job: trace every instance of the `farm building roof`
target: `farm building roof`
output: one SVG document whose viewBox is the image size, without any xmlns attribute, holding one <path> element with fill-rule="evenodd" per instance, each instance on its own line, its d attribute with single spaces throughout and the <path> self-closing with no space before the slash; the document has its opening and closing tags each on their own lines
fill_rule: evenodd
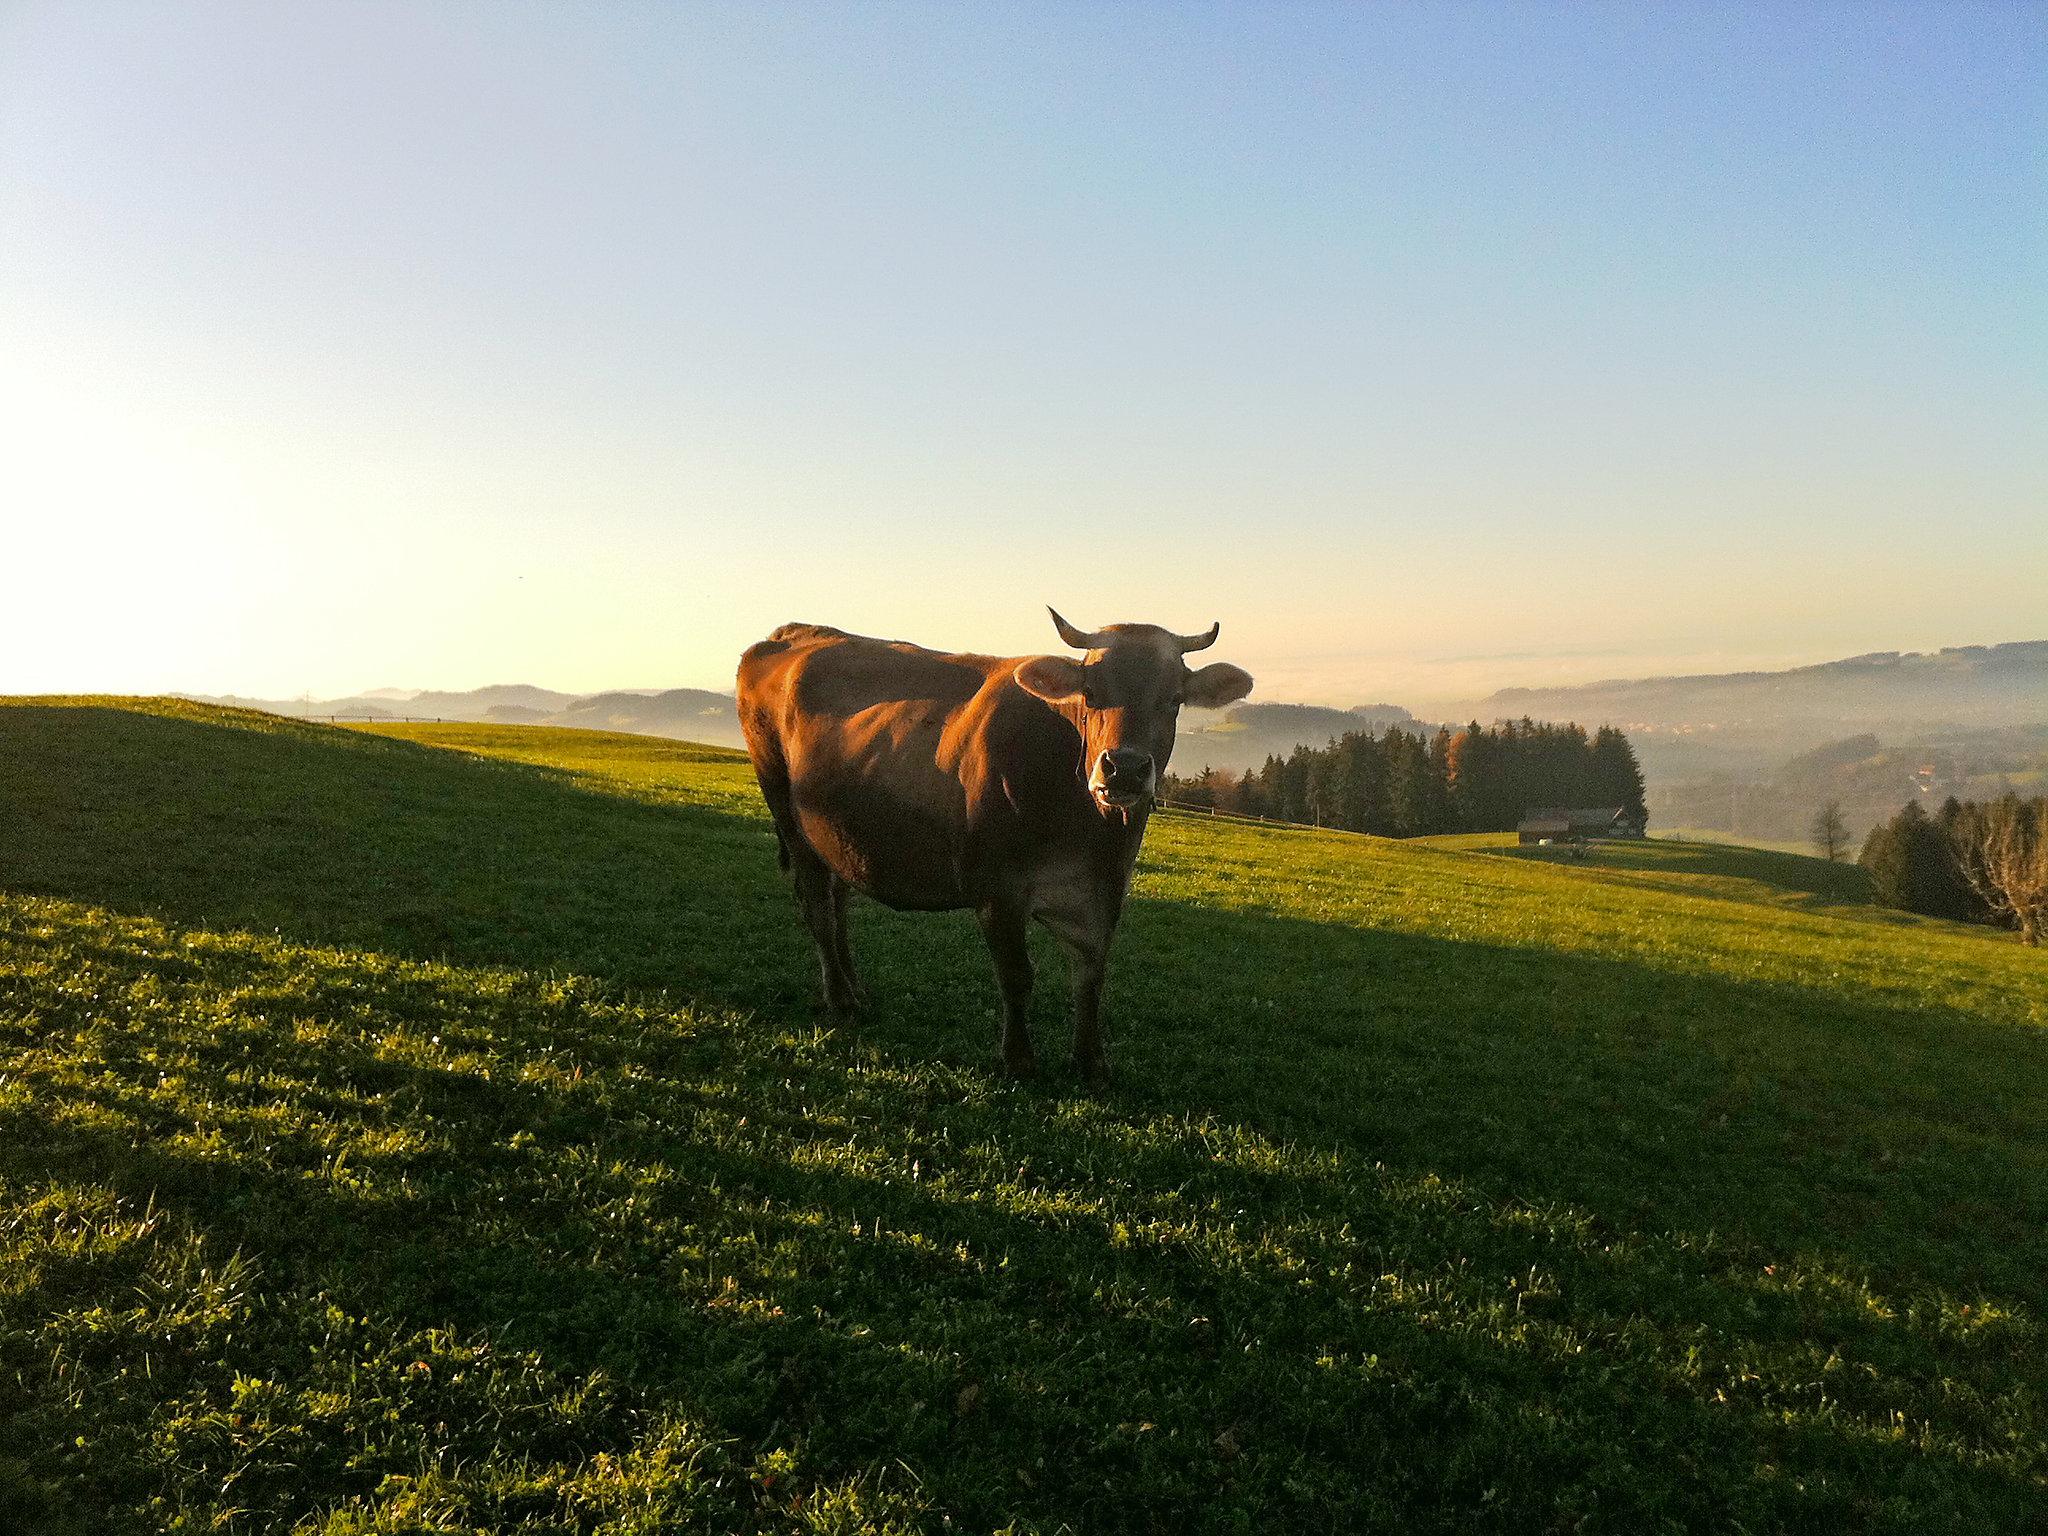
<svg viewBox="0 0 2048 1536">
<path fill-rule="evenodd" d="M 1616 806 L 1591 808 L 1544 807 L 1531 809 L 1525 815 L 1523 826 L 1535 831 L 1534 822 L 1562 821 L 1569 828 L 1605 828 L 1624 818 L 1623 808 Z"/>
</svg>

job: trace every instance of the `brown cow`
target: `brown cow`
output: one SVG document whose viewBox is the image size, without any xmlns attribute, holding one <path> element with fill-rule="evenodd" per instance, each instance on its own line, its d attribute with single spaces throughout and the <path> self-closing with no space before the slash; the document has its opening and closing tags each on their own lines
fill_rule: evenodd
<svg viewBox="0 0 2048 1536">
<path fill-rule="evenodd" d="M 1219 708 L 1246 696 L 1253 680 L 1238 667 L 1216 663 L 1191 673 L 1181 657 L 1213 644 L 1221 626 L 1192 638 L 1136 623 L 1083 634 L 1052 613 L 1061 639 L 1086 658 L 955 655 L 806 624 L 785 625 L 744 653 L 738 673 L 738 711 L 750 755 L 820 961 L 825 1003 L 837 1013 L 852 1010 L 859 993 L 844 920 L 848 891 L 855 888 L 898 910 L 973 909 L 993 958 L 1003 1002 L 1002 1049 L 1006 1069 L 1022 1076 L 1036 1069 L 1027 1016 L 1033 977 L 1026 924 L 1035 917 L 1062 941 L 1072 960 L 1076 1065 L 1095 1083 L 1108 1077 L 1100 1009 L 1106 960 L 1161 772 L 1169 759 L 1181 706 Z"/>
</svg>

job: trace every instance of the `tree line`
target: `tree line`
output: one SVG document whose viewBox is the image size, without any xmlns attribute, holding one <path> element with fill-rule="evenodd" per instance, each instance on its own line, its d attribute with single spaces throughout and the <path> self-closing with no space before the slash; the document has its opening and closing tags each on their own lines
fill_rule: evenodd
<svg viewBox="0 0 2048 1536">
<path fill-rule="evenodd" d="M 1318 749 L 1299 744 L 1286 758 L 1271 754 L 1259 770 L 1234 778 L 1209 768 L 1191 779 L 1167 775 L 1161 790 L 1167 799 L 1235 814 L 1398 837 L 1448 832 L 1513 830 L 1532 807 L 1622 807 L 1640 823 L 1645 817 L 1643 777 L 1631 744 L 1620 730 L 1604 726 L 1590 737 L 1580 725 L 1524 720 L 1482 728 L 1476 721 L 1456 732 L 1442 726 L 1432 735 L 1391 726 L 1384 733 L 1350 732 Z"/>
<path fill-rule="evenodd" d="M 1857 861 L 1870 875 L 1874 899 L 1884 904 L 1925 915 L 1992 924 L 2016 931 L 2024 942 L 2036 946 L 2048 921 L 2048 797 L 2023 798 L 2010 793 L 1992 802 L 1960 802 L 1951 796 L 1931 818 L 1915 803 L 1909 802 L 1890 820 L 1871 829 Z"/>
</svg>

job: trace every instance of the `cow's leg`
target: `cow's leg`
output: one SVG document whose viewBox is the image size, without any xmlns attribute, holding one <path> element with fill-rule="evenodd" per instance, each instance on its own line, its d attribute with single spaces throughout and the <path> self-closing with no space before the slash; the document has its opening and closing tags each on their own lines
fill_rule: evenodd
<svg viewBox="0 0 2048 1536">
<path fill-rule="evenodd" d="M 1022 909 L 1006 904 L 991 904 L 978 910 L 977 916 L 994 964 L 1002 1001 L 1001 1048 L 1005 1070 L 1013 1076 L 1026 1077 L 1036 1074 L 1036 1061 L 1029 1030 L 1029 1007 L 1034 979 L 1027 941 L 1027 917 Z"/>
<path fill-rule="evenodd" d="M 857 1003 L 865 999 L 865 992 L 859 980 L 850 946 L 848 911 L 850 888 L 846 882 L 835 875 L 831 880 L 834 951 L 842 979 L 849 994 Z"/>
<path fill-rule="evenodd" d="M 841 954 L 844 943 L 838 911 L 842 897 L 835 896 L 836 878 L 811 849 L 800 844 L 788 848 L 798 903 L 818 951 L 825 1005 L 837 1015 L 854 1012 L 857 1001 L 852 981 L 842 965 Z"/>
<path fill-rule="evenodd" d="M 1092 1087 L 1105 1088 L 1111 1079 L 1102 1009 L 1108 947 L 1108 937 L 1077 933 L 1062 934 L 1069 958 L 1073 1005 L 1074 1031 L 1073 1054 L 1074 1067 Z"/>
<path fill-rule="evenodd" d="M 750 738 L 749 749 L 763 796 L 770 811 L 778 841 L 778 864 L 791 874 L 800 910 L 818 951 L 824 1002 L 834 1013 L 850 1013 L 859 1001 L 844 924 L 847 889 L 804 840 L 796 818 L 789 779 L 779 757 Z"/>
<path fill-rule="evenodd" d="M 1068 899 L 1049 901 L 1036 912 L 1037 918 L 1059 939 L 1069 958 L 1074 1028 L 1073 1059 L 1077 1071 L 1095 1088 L 1106 1087 L 1110 1079 L 1102 1004 L 1108 953 L 1117 922 L 1117 904 L 1106 909 L 1095 900 L 1077 899 L 1067 892 Z"/>
</svg>

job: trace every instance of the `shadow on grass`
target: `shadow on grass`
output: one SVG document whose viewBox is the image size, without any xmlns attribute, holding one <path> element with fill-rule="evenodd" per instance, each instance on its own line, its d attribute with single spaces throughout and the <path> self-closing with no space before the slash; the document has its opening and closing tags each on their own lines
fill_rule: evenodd
<svg viewBox="0 0 2048 1536">
<path fill-rule="evenodd" d="M 1121 939 L 1112 983 L 1126 1086 L 1105 1105 L 988 1080 L 993 990 L 969 923 L 863 911 L 858 938 L 884 1003 L 856 1034 L 810 1032 L 810 965 L 760 821 L 597 794 L 564 776 L 322 730 L 249 731 L 107 711 L 50 711 L 0 762 L 36 836 L 6 843 L 10 888 L 375 954 L 340 957 L 55 917 L 8 932 L 10 946 L 104 974 L 92 1000 L 45 981 L 11 1050 L 65 1026 L 90 1043 L 91 1070 L 55 1066 L 0 1133 L 0 1175 L 17 1191 L 89 1180 L 171 1211 L 214 1257 L 252 1255 L 273 1299 L 221 1359 L 236 1371 L 291 1375 L 264 1337 L 329 1299 L 404 1336 L 447 1325 L 545 1358 L 550 1392 L 603 1372 L 620 1387 L 541 1449 L 564 1458 L 618 1450 L 666 1407 L 752 1445 L 797 1444 L 819 1470 L 903 1461 L 954 1517 L 989 1526 L 1017 1513 L 1086 1530 L 1228 1528 L 1233 1523 L 1523 1530 L 1596 1510 L 1608 1524 L 1997 1523 L 2040 1494 L 2034 1324 L 2043 1262 L 2039 1043 L 1962 1014 L 1935 1018 L 1793 989 L 1674 977 L 1629 965 L 1138 900 Z M 537 1453 L 451 1386 L 400 1415 L 420 1432 L 349 1463 L 344 1435 L 190 1457 L 217 1482 L 236 1453 L 245 1508 L 297 1514 L 306 1482 L 369 1498 L 441 1422 L 458 1458 Z M 131 1359 L 109 1344 L 103 1402 L 135 1394 L 131 1479 L 146 1484 L 147 1405 L 225 1390 L 202 1353 L 112 1382 Z M 133 1277 L 51 1264 L 21 1297 L 30 1315 L 124 1294 Z M 225 1016 L 114 1002 L 152 988 L 234 1002 Z M 380 955 L 519 967 L 526 979 L 395 966 Z M 2019 1318 L 1987 1329 L 1965 1320 L 1985 1294 Z"/>
<path fill-rule="evenodd" d="M 1872 906 L 1868 874 L 1858 866 L 1764 849 L 1707 843 L 1617 839 L 1589 841 L 1582 856 L 1567 848 L 1513 845 L 1472 850 L 1492 856 L 1582 870 L 1589 874 L 1621 874 L 1630 883 L 1697 897 L 1752 900 L 1702 883 L 1702 879 L 1731 881 L 1741 888 L 1768 890 L 1772 904 L 1796 911 L 1835 912 L 1854 907 L 1863 916 L 1886 916 L 1889 910 Z"/>
<path fill-rule="evenodd" d="M 1582 1202 L 1617 1223 L 1708 1227 L 1778 1246 L 1810 1241 L 1880 1270 L 1887 1282 L 1956 1288 L 2021 1285 L 2040 1273 L 2048 1038 L 1972 1015 L 1895 1009 L 1859 994 L 1666 974 L 1622 961 L 1443 940 L 1144 899 L 1134 900 L 1111 970 L 1125 1105 L 1165 1114 L 1196 1109 L 1539 1197 Z M 257 729 L 224 727 L 217 712 L 165 717 L 121 709 L 15 707 L 0 712 L 0 782 L 9 816 L 0 875 L 8 887 L 325 945 L 562 973 L 812 1021 L 813 966 L 762 819 L 620 798 L 559 772 L 256 715 Z M 855 940 L 879 998 L 864 1037 L 924 1057 L 981 1066 L 993 1031 L 993 986 L 978 938 L 964 917 L 900 916 L 862 905 Z M 1053 1048 L 1064 1039 L 1062 973 L 1044 965 L 1037 1026 Z M 1708 845 L 1677 845 L 1684 857 L 1727 857 Z"/>
<path fill-rule="evenodd" d="M 754 1003 L 792 1002 L 807 995 L 806 942 L 792 929 L 768 823 L 697 806 L 648 803 L 601 791 L 567 773 L 270 716 L 189 708 L 165 715 L 113 707 L 19 706 L 0 708 L 0 885 L 315 943 L 477 963 L 568 969 L 630 985 Z"/>
<path fill-rule="evenodd" d="M 303 952 L 247 941 L 194 948 L 178 932 L 130 925 L 100 937 L 86 1006 L 53 986 L 35 1000 L 45 1024 L 85 1038 L 30 1099 L 0 1109 L 0 1183 L 18 1195 L 96 1187 L 155 1212 L 161 1231 L 121 1253 L 35 1265 L 14 1304 L 44 1327 L 9 1340 L 9 1363 L 80 1392 L 68 1413 L 32 1402 L 18 1413 L 105 1489 L 140 1499 L 167 1477 L 198 1513 L 224 1478 L 252 1531 L 376 1496 L 422 1461 L 622 1455 L 666 1412 L 756 1451 L 793 1447 L 812 1476 L 898 1462 L 936 1508 L 986 1528 L 1021 1514 L 1051 1530 L 1227 1529 L 1240 1522 L 1510 1531 L 1596 1508 L 1619 1525 L 1998 1522 L 2039 1492 L 2006 1457 L 2031 1329 L 1952 1337 L 1949 1308 L 1882 1298 L 1822 1264 L 1705 1242 L 1697 1234 L 1617 1230 L 1583 1210 L 1499 1200 L 1429 1175 L 1301 1150 L 1226 1120 L 1136 1116 L 1085 1100 L 993 1088 L 978 1073 L 905 1071 L 881 1053 L 824 1035 L 773 1035 L 756 1020 L 663 1015 L 533 982 L 499 990 L 446 968 L 307 966 Z M 118 1319 L 134 1297 L 159 1295 L 150 1249 L 192 1238 L 216 1274 L 242 1264 L 252 1293 L 206 1329 Z M 423 1352 L 386 1401 L 354 1361 L 306 1360 L 308 1338 L 364 1328 Z M 528 1393 L 420 1343 L 438 1329 L 546 1367 Z M 178 1444 L 176 1469 L 150 1466 L 166 1406 L 221 1433 Z M 526 1419 L 601 1380 L 599 1400 L 537 1437 Z M 239 1000 L 233 1015 L 196 1023 L 180 995 Z M 341 1424 L 302 1421 L 349 1391 L 365 1396 Z M 509 1511 L 476 1492 L 469 1513 L 486 1526 Z M 251 1406 L 248 1378 L 276 1389 Z"/>
</svg>

